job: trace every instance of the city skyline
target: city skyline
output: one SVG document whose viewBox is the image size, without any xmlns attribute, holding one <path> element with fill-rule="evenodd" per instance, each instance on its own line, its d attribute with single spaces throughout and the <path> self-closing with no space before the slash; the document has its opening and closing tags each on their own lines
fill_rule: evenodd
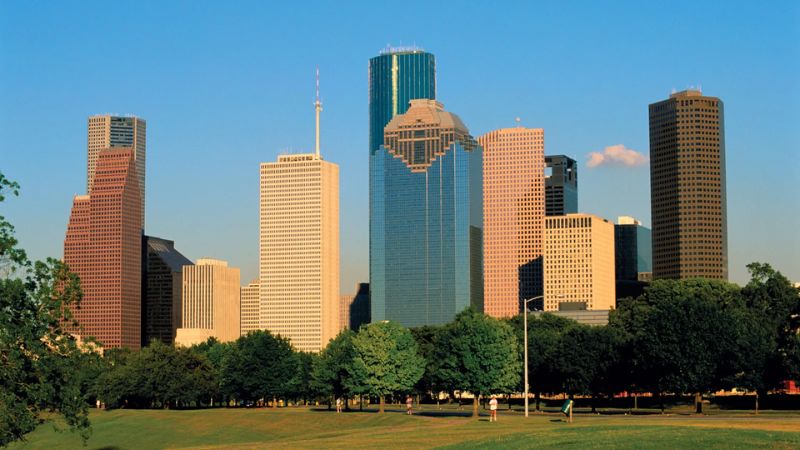
<svg viewBox="0 0 800 450">
<path fill-rule="evenodd" d="M 194 75 L 203 65 L 181 60 L 172 61 L 149 40 L 143 46 L 155 58 L 176 71 L 163 76 L 151 64 L 129 74 L 115 70 L 115 82 L 144 77 L 132 92 L 104 93 L 108 82 L 94 75 L 81 84 L 67 81 L 90 71 L 69 62 L 69 55 L 83 61 L 91 52 L 76 47 L 85 34 L 106 29 L 96 24 L 72 38 L 66 35 L 73 26 L 48 22 L 65 42 L 41 49 L 45 40 L 34 36 L 39 24 L 23 30 L 3 18 L 2 33 L 15 33 L 15 37 L 0 39 L 0 60 L 6 69 L 0 79 L 4 107 L 0 109 L 0 157 L 5 175 L 22 183 L 22 198 L 4 205 L 4 212 L 17 226 L 20 240 L 34 258 L 59 255 L 72 195 L 85 192 L 86 118 L 107 111 L 129 112 L 148 121 L 147 204 L 148 234 L 168 237 L 191 260 L 213 254 L 242 269 L 242 281 L 254 278 L 258 268 L 257 220 L 253 213 L 257 200 L 258 162 L 270 161 L 289 146 L 298 151 L 311 148 L 314 138 L 311 108 L 314 64 L 319 63 L 328 118 L 323 131 L 327 158 L 342 167 L 342 289 L 368 281 L 367 250 L 361 239 L 367 232 L 367 59 L 376 55 L 385 41 L 402 39 L 371 28 L 358 43 L 337 41 L 318 49 L 305 41 L 292 44 L 296 54 L 277 65 L 284 72 L 269 79 L 285 93 L 263 88 L 240 89 L 230 83 L 247 84 L 269 73 L 269 67 L 253 65 L 238 52 L 224 60 L 235 68 Z M 759 27 L 745 28 L 747 12 L 725 14 L 713 27 L 742 30 L 719 41 L 708 28 L 706 40 L 688 45 L 700 32 L 684 27 L 685 38 L 676 30 L 677 47 L 697 67 L 677 69 L 645 63 L 631 54 L 631 60 L 615 60 L 608 49 L 600 53 L 621 70 L 614 81 L 600 74 L 572 73 L 577 67 L 605 67 L 586 50 L 569 53 L 579 41 L 544 41 L 542 65 L 534 76 L 521 76 L 531 66 L 517 58 L 505 61 L 511 50 L 493 38 L 483 45 L 469 39 L 450 45 L 444 36 L 413 25 L 407 32 L 428 51 L 437 56 L 437 98 L 462 117 L 476 136 L 496 128 L 514 126 L 513 117 L 520 116 L 525 127 L 543 128 L 548 137 L 544 154 L 566 154 L 580 162 L 580 210 L 609 219 L 622 215 L 634 215 L 650 226 L 648 165 L 586 167 L 588 155 L 619 144 L 647 156 L 647 105 L 668 97 L 672 88 L 680 90 L 702 82 L 705 94 L 724 99 L 726 106 L 729 268 L 731 281 L 742 283 L 747 279 L 744 265 L 755 260 L 770 262 L 794 281 L 800 279 L 800 242 L 795 231 L 800 225 L 795 180 L 800 173 L 800 163 L 792 157 L 798 148 L 798 137 L 789 132 L 799 115 L 793 108 L 800 94 L 789 77 L 798 63 L 798 31 L 788 28 L 776 12 L 750 6 L 750 13 L 775 14 L 770 37 L 757 36 Z M 241 36 L 186 47 L 168 39 L 168 47 L 196 53 L 208 48 L 219 58 L 226 58 L 218 46 L 252 37 L 254 31 L 246 28 Z M 459 49 L 496 49 L 496 55 L 480 53 L 492 63 L 473 66 L 459 59 Z M 56 113 L 60 120 L 42 133 L 31 114 L 45 110 Z M 644 35 L 641 44 L 625 44 L 612 35 L 606 38 L 619 49 L 646 46 L 653 38 L 638 24 L 630 27 Z M 34 66 L 66 77 L 58 81 L 43 73 L 28 80 L 27 89 L 14 90 Z M 57 6 L 50 11 L 4 5 L 13 14 L 63 14 Z M 742 72 L 732 75 L 724 68 L 736 50 Z M 206 28 L 225 21 L 196 16 Z M 333 54 L 333 45 L 348 45 L 348 55 Z M 566 72 L 565 81 L 552 90 L 553 77 Z M 66 57 L 52 54 L 59 44 L 67 49 Z M 577 25 L 592 25 L 585 16 L 574 17 Z M 224 10 L 222 16 L 242 17 L 240 12 Z M 37 59 L 24 53 L 40 47 Z M 509 31 L 502 34 L 503 41 L 517 34 Z M 798 10 L 787 7 L 789 21 Z M 697 14 L 715 9 L 700 5 Z M 180 25 L 177 31 L 181 36 L 189 32 Z M 655 10 L 638 14 L 653 18 Z M 633 13 L 622 14 L 617 25 Z M 222 207 L 222 212 L 199 208 Z M 219 182 L 205 183 L 213 175 Z"/>
</svg>

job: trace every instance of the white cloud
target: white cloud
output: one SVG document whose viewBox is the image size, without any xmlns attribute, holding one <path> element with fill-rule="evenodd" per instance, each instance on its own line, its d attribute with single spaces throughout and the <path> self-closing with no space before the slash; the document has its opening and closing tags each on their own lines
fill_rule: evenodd
<svg viewBox="0 0 800 450">
<path fill-rule="evenodd" d="M 588 154 L 587 167 L 594 168 L 603 165 L 634 167 L 647 164 L 648 160 L 647 156 L 632 149 L 627 148 L 622 144 L 619 144 L 606 147 L 602 152 L 592 152 Z"/>
</svg>

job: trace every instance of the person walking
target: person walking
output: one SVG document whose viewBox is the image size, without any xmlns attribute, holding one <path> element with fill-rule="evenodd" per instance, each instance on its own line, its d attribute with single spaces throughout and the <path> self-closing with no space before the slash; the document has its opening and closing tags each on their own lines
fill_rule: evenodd
<svg viewBox="0 0 800 450">
<path fill-rule="evenodd" d="M 497 412 L 498 402 L 496 396 L 493 395 L 489 403 L 490 407 L 490 422 L 496 422 L 497 420 Z"/>
<path fill-rule="evenodd" d="M 337 413 L 341 413 L 342 411 L 342 399 L 339 397 L 337 397 L 336 402 L 336 411 Z"/>
<path fill-rule="evenodd" d="M 412 397 L 409 395 L 408 394 L 406 401 L 407 411 L 407 415 L 412 415 L 413 401 Z"/>
</svg>

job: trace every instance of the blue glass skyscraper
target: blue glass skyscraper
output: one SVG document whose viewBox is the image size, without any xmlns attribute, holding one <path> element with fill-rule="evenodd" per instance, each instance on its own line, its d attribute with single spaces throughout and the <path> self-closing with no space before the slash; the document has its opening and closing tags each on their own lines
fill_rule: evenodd
<svg viewBox="0 0 800 450">
<path fill-rule="evenodd" d="M 411 100 L 407 113 L 395 117 L 385 128 L 384 144 L 370 154 L 370 290 L 373 321 L 392 320 L 409 327 L 450 322 L 458 312 L 471 305 L 482 311 L 483 299 L 482 255 L 482 150 L 456 115 L 448 112 L 435 100 Z"/>
<path fill-rule="evenodd" d="M 434 55 L 419 49 L 413 48 L 406 49 L 402 48 L 396 49 L 389 48 L 369 61 L 369 148 L 371 156 L 383 143 L 384 128 L 392 118 L 399 114 L 405 113 L 411 99 L 436 99 L 436 76 Z"/>
</svg>

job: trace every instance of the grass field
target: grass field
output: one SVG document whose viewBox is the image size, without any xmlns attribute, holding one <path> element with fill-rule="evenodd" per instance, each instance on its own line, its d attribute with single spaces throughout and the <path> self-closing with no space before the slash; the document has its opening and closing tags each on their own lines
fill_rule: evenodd
<svg viewBox="0 0 800 450">
<path fill-rule="evenodd" d="M 498 423 L 489 423 L 486 415 L 476 419 L 468 417 L 468 411 L 452 409 L 440 411 L 426 406 L 419 414 L 408 417 L 398 409 L 379 415 L 373 411 L 336 414 L 330 411 L 302 408 L 259 409 L 163 410 L 121 410 L 92 412 L 93 434 L 87 449 L 203 448 L 247 449 L 252 448 L 460 448 L 617 448 L 657 449 L 674 448 L 800 448 L 800 413 L 768 412 L 755 416 L 745 412 L 729 412 L 700 416 L 684 414 L 658 415 L 606 415 L 576 414 L 573 424 L 566 423 L 558 413 L 532 414 L 527 420 L 520 411 L 508 412 L 501 409 Z M 57 432 L 47 423 L 28 436 L 27 441 L 11 447 L 17 449 L 84 448 L 79 438 L 70 432 Z"/>
</svg>

